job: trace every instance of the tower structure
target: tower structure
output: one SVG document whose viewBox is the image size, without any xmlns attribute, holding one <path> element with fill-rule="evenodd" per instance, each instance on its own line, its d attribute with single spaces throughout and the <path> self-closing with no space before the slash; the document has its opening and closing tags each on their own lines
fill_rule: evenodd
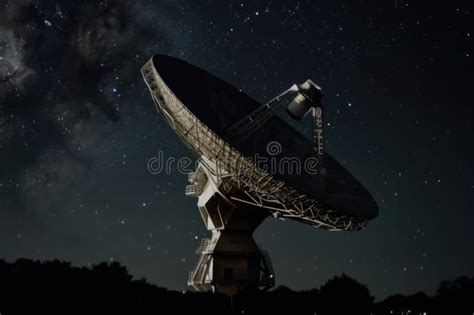
<svg viewBox="0 0 474 315">
<path fill-rule="evenodd" d="M 199 68 L 174 57 L 155 55 L 142 68 L 142 73 L 158 111 L 184 144 L 188 147 L 198 160 L 197 169 L 188 175 L 189 184 L 186 188 L 186 195 L 197 197 L 197 205 L 204 223 L 211 234 L 211 238 L 203 239 L 197 251 L 199 257 L 195 269 L 189 274 L 188 285 L 196 291 L 212 291 L 233 295 L 247 287 L 267 289 L 274 285 L 275 277 L 272 265 L 267 253 L 257 245 L 252 236 L 255 230 L 266 217 L 295 220 L 321 229 L 354 231 L 363 229 L 369 220 L 377 216 L 378 206 L 368 191 L 340 163 L 324 150 L 322 93 L 321 88 L 309 80 L 300 85 L 294 85 L 267 103 L 261 104 L 232 86 Z M 312 122 L 312 136 L 308 138 L 274 114 L 274 108 L 287 104 L 287 112 L 298 121 L 310 114 Z M 290 162 L 299 167 L 290 171 L 282 167 Z"/>
</svg>

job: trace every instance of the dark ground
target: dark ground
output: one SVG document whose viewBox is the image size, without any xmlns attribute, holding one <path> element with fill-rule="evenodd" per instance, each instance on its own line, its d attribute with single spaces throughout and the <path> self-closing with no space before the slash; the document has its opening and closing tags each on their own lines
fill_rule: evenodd
<svg viewBox="0 0 474 315">
<path fill-rule="evenodd" d="M 422 292 L 409 296 L 395 295 L 375 304 L 369 290 L 366 286 L 345 275 L 335 277 L 319 288 L 306 291 L 294 291 L 286 287 L 279 287 L 268 292 L 245 292 L 232 298 L 216 294 L 172 291 L 147 283 L 145 279 L 133 280 L 126 267 L 117 262 L 94 265 L 90 268 L 82 267 L 72 267 L 69 263 L 56 260 L 43 262 L 26 259 L 19 259 L 12 264 L 0 259 L 0 315 L 19 314 L 88 314 L 92 313 L 115 314 L 184 314 L 188 313 L 225 314 L 454 314 L 472 314 L 474 310 L 474 278 L 460 277 L 453 281 L 441 282 L 435 296 L 428 296 Z"/>
</svg>

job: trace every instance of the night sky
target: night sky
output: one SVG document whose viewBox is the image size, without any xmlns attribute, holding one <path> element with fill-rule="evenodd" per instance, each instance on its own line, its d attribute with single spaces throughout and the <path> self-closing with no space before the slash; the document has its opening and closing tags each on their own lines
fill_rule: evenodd
<svg viewBox="0 0 474 315">
<path fill-rule="evenodd" d="M 113 260 L 123 262 L 134 276 L 171 289 L 185 290 L 187 277 L 198 257 L 194 251 L 207 232 L 195 205 L 196 199 L 183 197 L 187 176 L 177 173 L 153 175 L 147 171 L 147 161 L 162 151 L 166 157 L 192 156 L 157 112 L 138 70 L 155 53 L 177 56 L 215 74 L 263 102 L 292 85 L 310 78 L 324 88 L 326 149 L 364 184 L 379 204 L 381 214 L 361 232 L 329 232 L 296 222 L 267 219 L 255 233 L 255 238 L 271 255 L 278 284 L 295 289 L 315 288 L 343 272 L 365 284 L 378 299 L 394 293 L 435 292 L 439 281 L 462 275 L 474 276 L 474 243 L 473 48 L 472 5 L 453 1 L 438 3 L 407 0 L 385 1 L 383 5 L 374 1 L 151 1 L 52 1 L 0 0 L 0 257 L 10 261 L 21 258 L 70 260 L 73 265 L 86 265 Z"/>
</svg>

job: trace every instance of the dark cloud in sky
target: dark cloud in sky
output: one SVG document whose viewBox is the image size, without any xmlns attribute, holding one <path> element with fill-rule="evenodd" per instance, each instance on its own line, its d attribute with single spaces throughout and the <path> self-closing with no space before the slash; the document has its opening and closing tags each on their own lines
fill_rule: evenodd
<svg viewBox="0 0 474 315">
<path fill-rule="evenodd" d="M 141 56 L 145 43 L 163 41 L 165 36 L 141 24 L 136 12 L 137 6 L 135 1 L 104 1 L 99 4 L 95 1 L 68 1 L 62 2 L 21 0 L 3 2 L 0 14 L 0 111 L 1 150 L 2 176 L 12 178 L 25 176 L 27 182 L 43 179 L 44 183 L 54 182 L 63 189 L 68 186 L 68 181 L 74 180 L 87 169 L 87 163 L 80 151 L 81 147 L 94 144 L 94 139 L 100 137 L 109 125 L 105 121 L 118 122 L 122 108 L 130 103 L 120 101 L 118 95 L 123 94 L 123 90 L 135 85 L 139 79 L 138 71 L 142 61 Z M 31 190 L 35 188 L 31 185 L 23 192 L 27 195 L 36 195 Z"/>
<path fill-rule="evenodd" d="M 78 120 L 87 119 L 95 108 L 100 111 L 113 121 L 119 120 L 121 108 L 110 99 L 111 85 L 114 81 L 114 76 L 120 76 L 122 80 L 136 79 L 135 73 L 139 64 L 136 57 L 142 51 L 144 38 L 149 35 L 148 41 L 157 40 L 155 32 L 152 36 L 145 26 L 141 25 L 135 14 L 136 6 L 135 1 L 104 1 L 98 5 L 96 1 L 72 1 L 68 2 L 30 1 L 8 1 L 0 13 L 1 45 L 4 57 L 1 61 L 2 73 L 1 80 L 7 84 L 3 89 L 1 97 L 5 99 L 1 110 L 8 112 L 19 112 L 18 107 L 28 107 L 27 113 L 39 110 L 47 110 L 41 105 L 67 102 L 72 106 L 67 106 L 69 123 L 66 127 L 70 127 Z M 41 76 L 41 80 L 35 80 L 36 76 Z M 136 33 L 140 34 L 140 40 L 137 39 Z M 103 90 L 102 99 L 98 97 Z"/>
</svg>

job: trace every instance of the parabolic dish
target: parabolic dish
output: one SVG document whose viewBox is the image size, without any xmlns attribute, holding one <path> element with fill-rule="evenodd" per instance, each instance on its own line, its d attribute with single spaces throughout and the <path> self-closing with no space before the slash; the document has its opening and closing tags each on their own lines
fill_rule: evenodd
<svg viewBox="0 0 474 315">
<path fill-rule="evenodd" d="M 324 158 L 324 166 L 326 170 L 324 190 L 315 188 L 315 174 L 303 171 L 282 171 L 279 166 L 284 159 L 298 160 L 302 166 L 313 155 L 313 143 L 289 124 L 277 116 L 273 116 L 256 132 L 244 140 L 230 137 L 227 132 L 230 127 L 253 111 L 263 105 L 224 81 L 201 69 L 177 58 L 161 55 L 155 55 L 142 67 L 142 73 L 158 109 L 185 144 L 198 158 L 205 156 L 209 159 L 222 163 L 227 173 L 232 175 L 234 184 L 244 191 L 251 198 L 278 217 L 287 217 L 323 228 L 349 230 L 361 229 L 371 219 L 378 215 L 378 206 L 368 191 L 338 162 L 325 151 Z M 258 164 L 254 159 L 259 156 Z"/>
</svg>

